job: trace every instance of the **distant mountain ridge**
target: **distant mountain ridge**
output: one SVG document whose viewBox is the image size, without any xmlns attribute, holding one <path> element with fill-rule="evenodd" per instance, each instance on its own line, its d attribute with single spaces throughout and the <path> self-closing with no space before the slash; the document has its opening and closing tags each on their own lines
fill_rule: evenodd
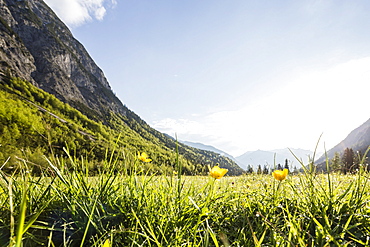
<svg viewBox="0 0 370 247">
<path fill-rule="evenodd" d="M 268 151 L 259 150 L 255 151 L 250 151 L 240 156 L 236 157 L 236 159 L 242 168 L 246 169 L 248 165 L 250 165 L 255 168 L 259 165 L 266 165 L 271 166 L 279 164 L 283 165 L 286 159 L 288 159 L 290 167 L 295 166 L 299 169 L 302 166 L 292 154 L 293 153 L 298 159 L 302 161 L 305 165 L 312 161 L 311 159 L 315 159 L 315 164 L 317 164 L 319 170 L 325 170 L 325 158 L 332 159 L 337 151 L 341 156 L 346 148 L 352 148 L 355 152 L 359 151 L 362 156 L 370 146 L 370 118 L 368 120 L 348 134 L 346 138 L 324 154 L 320 153 L 316 153 L 314 158 L 312 151 L 299 149 L 289 149 L 293 152 L 291 153 L 288 148 Z M 368 163 L 370 160 L 370 151 L 367 155 Z M 276 160 L 273 159 L 276 154 Z"/>
<path fill-rule="evenodd" d="M 355 152 L 358 151 L 363 155 L 370 146 L 370 118 L 367 121 L 349 133 L 347 137 L 342 141 L 324 154 L 317 152 L 313 158 L 314 152 L 309 150 L 297 149 L 279 149 L 267 151 L 264 150 L 248 151 L 240 156 L 234 157 L 230 155 L 227 156 L 236 161 L 243 169 L 247 169 L 248 165 L 251 165 L 255 170 L 260 164 L 262 167 L 266 164 L 270 168 L 278 164 L 285 165 L 285 159 L 288 159 L 290 167 L 296 166 L 299 170 L 301 168 L 301 164 L 294 156 L 294 155 L 306 165 L 314 159 L 316 164 L 323 168 L 326 157 L 329 159 L 333 158 L 336 152 L 342 154 L 346 148 L 352 148 Z M 215 152 L 224 155 L 225 152 L 212 146 L 206 145 L 200 143 L 184 142 L 188 145 L 198 148 Z M 370 161 L 370 152 L 366 155 Z"/>
<path fill-rule="evenodd" d="M 205 145 L 205 144 L 187 141 L 180 141 L 189 146 L 200 149 L 214 152 L 227 157 L 235 161 L 238 165 L 244 169 L 247 169 L 249 164 L 256 170 L 260 164 L 263 169 L 264 164 L 265 165 L 270 168 L 273 168 L 274 164 L 276 165 L 280 164 L 285 166 L 285 159 L 288 159 L 289 166 L 293 168 L 295 165 L 299 169 L 301 168 L 301 164 L 294 156 L 294 155 L 305 164 L 306 164 L 314 158 L 313 156 L 314 152 L 309 150 L 299 149 L 290 149 L 286 148 L 267 151 L 261 150 L 252 151 L 248 151 L 240 156 L 234 157 L 221 150 L 214 147 L 210 145 Z M 316 157 L 322 156 L 319 152 Z"/>
<path fill-rule="evenodd" d="M 183 141 L 179 141 L 182 143 L 188 146 L 199 149 L 204 150 L 205 150 L 220 154 L 221 155 L 229 158 L 235 162 L 240 166 L 241 164 L 231 155 L 225 152 L 210 145 L 208 145 L 197 142 Z"/>
<path fill-rule="evenodd" d="M 288 159 L 288 163 L 291 168 L 295 167 L 300 170 L 302 164 L 293 156 L 295 155 L 299 160 L 303 162 L 303 164 L 307 164 L 313 157 L 313 151 L 300 149 L 290 149 L 286 148 L 284 149 L 278 149 L 269 151 L 259 150 L 253 151 L 249 151 L 241 155 L 236 157 L 236 159 L 242 166 L 245 170 L 250 164 L 255 170 L 260 164 L 263 169 L 264 164 L 265 165 L 270 168 L 273 168 L 275 164 L 276 166 L 280 163 L 283 167 L 285 164 L 285 160 Z"/>
<path fill-rule="evenodd" d="M 212 152 L 196 149 L 177 142 L 151 127 L 135 113 L 129 109 L 116 97 L 102 71 L 95 63 L 81 43 L 75 39 L 68 28 L 42 0 L 0 0 L 0 80 L 1 90 L 11 90 L 6 93 L 19 94 L 17 100 L 30 100 L 36 104 L 54 104 L 48 111 L 52 109 L 62 112 L 64 107 L 58 100 L 66 103 L 76 109 L 95 123 L 88 122 L 96 129 L 101 125 L 107 126 L 111 132 L 111 139 L 115 139 L 124 128 L 125 134 L 122 139 L 122 145 L 134 147 L 139 150 L 151 147 L 152 150 L 145 150 L 150 154 L 158 156 L 158 159 L 166 161 L 163 166 L 174 166 L 168 154 L 177 148 L 181 157 L 185 159 L 189 174 L 199 171 L 206 172 L 207 164 L 224 163 L 227 167 L 230 175 L 240 175 L 243 171 L 235 162 L 223 156 L 216 155 Z M 59 100 L 50 99 L 49 95 L 36 92 L 34 86 L 56 97 Z M 15 86 L 23 85 L 23 88 L 10 89 Z M 26 82 L 18 81 L 14 78 L 20 78 Z M 40 95 L 45 98 L 33 98 Z M 33 148 L 20 146 L 18 148 Z"/>
<path fill-rule="evenodd" d="M 290 165 L 300 166 L 287 149 L 267 151 L 258 150 L 248 152 L 236 158 L 230 157 L 226 153 L 207 145 L 200 145 L 196 148 L 183 144 L 152 128 L 136 114 L 125 106 L 114 94 L 103 72 L 95 63 L 81 43 L 75 39 L 67 27 L 42 0 L 0 0 L 0 80 L 1 90 L 12 87 L 16 84 L 10 82 L 16 77 L 24 80 L 52 95 L 63 102 L 68 104 L 95 122 L 85 121 L 80 115 L 81 123 L 78 130 L 79 134 L 92 126 L 85 137 L 100 137 L 99 133 L 95 136 L 95 129 L 102 129 L 101 124 L 111 129 L 104 129 L 108 137 L 114 140 L 123 129 L 125 134 L 122 138 L 122 146 L 129 146 L 134 150 L 141 150 L 151 148 L 148 152 L 167 162 L 163 165 L 173 166 L 167 154 L 178 148 L 180 156 L 184 158 L 189 169 L 206 172 L 205 168 L 208 164 L 223 163 L 229 170 L 228 174 L 235 175 L 243 174 L 243 170 L 238 166 L 235 160 L 245 168 L 249 164 L 254 166 L 263 165 L 283 164 L 286 158 L 290 161 Z M 370 119 L 351 132 L 346 138 L 327 153 L 328 157 L 332 158 L 335 152 L 342 152 L 347 146 L 355 151 L 364 152 L 370 144 Z M 17 100 L 30 100 L 36 96 L 43 96 L 44 98 L 34 99 L 33 103 L 45 107 L 40 102 L 54 105 L 47 111 L 61 117 L 50 109 L 72 113 L 70 109 L 66 111 L 64 106 L 60 108 L 60 102 L 45 94 L 35 93 L 35 89 L 28 85 L 26 89 L 15 88 L 11 93 L 24 94 L 17 96 Z M 292 149 L 293 153 L 306 164 L 308 161 L 308 156 L 312 156 L 312 151 Z M 78 113 L 73 112 L 69 122 L 77 121 L 72 115 Z M 63 144 L 64 139 L 60 138 L 59 147 Z M 325 157 L 323 156 L 316 162 L 322 162 Z M 71 127 L 65 125 L 63 131 Z M 0 138 L 2 133 L 4 128 L 0 128 Z M 107 145 L 103 139 L 101 146 Z M 25 146 L 16 146 L 22 150 Z M 17 86 L 23 84 L 17 81 Z"/>
</svg>

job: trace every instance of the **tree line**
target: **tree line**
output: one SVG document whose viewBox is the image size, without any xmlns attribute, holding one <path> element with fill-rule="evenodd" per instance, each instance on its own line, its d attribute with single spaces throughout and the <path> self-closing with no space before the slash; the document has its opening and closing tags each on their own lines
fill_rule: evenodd
<svg viewBox="0 0 370 247">
<path fill-rule="evenodd" d="M 343 151 L 342 155 L 338 152 L 335 153 L 333 158 L 330 160 L 329 164 L 330 170 L 334 172 L 338 172 L 342 174 L 354 173 L 358 172 L 362 165 L 365 170 L 369 171 L 370 169 L 368 162 L 368 159 L 365 153 L 365 158 L 361 151 L 355 151 L 351 148 L 347 148 Z"/>
<path fill-rule="evenodd" d="M 279 162 L 276 166 L 272 167 L 266 164 L 262 166 L 260 163 L 257 167 L 257 168 L 254 169 L 253 166 L 249 165 L 247 166 L 246 170 L 246 174 L 271 174 L 271 172 L 275 170 L 279 170 L 288 169 L 290 174 L 295 174 L 299 173 L 299 169 L 295 166 L 291 168 L 289 165 L 289 163 L 288 159 L 285 159 L 285 164 L 283 165 L 282 166 Z"/>
<path fill-rule="evenodd" d="M 353 148 L 349 148 L 347 147 L 342 153 L 336 152 L 333 158 L 328 160 L 327 164 L 330 172 L 345 174 L 353 174 L 358 172 L 361 167 L 367 171 L 370 171 L 370 167 L 368 161 L 367 153 L 364 154 L 360 151 L 354 151 Z M 279 164 L 273 167 L 266 165 L 259 165 L 255 168 L 249 164 L 246 169 L 246 174 L 270 174 L 274 170 L 279 170 L 288 169 L 290 174 L 295 174 L 303 172 L 306 168 L 307 172 L 328 172 L 327 169 L 323 169 L 325 165 L 323 164 L 315 164 L 312 162 L 305 167 L 305 169 L 296 167 L 291 168 L 288 163 L 288 159 L 285 160 L 285 165 L 283 166 Z"/>
</svg>

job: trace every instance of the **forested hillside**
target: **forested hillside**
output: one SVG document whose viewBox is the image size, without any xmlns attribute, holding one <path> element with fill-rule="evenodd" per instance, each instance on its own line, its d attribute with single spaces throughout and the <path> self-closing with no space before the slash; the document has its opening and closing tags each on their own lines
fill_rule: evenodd
<svg viewBox="0 0 370 247">
<path fill-rule="evenodd" d="M 327 159 L 331 160 L 332 169 L 339 169 L 340 166 L 343 171 L 344 166 L 344 173 L 350 170 L 355 170 L 358 166 L 360 162 L 363 155 L 367 155 L 366 156 L 365 164 L 369 164 L 370 156 L 370 152 L 367 152 L 370 146 L 370 118 L 367 121 L 349 133 L 347 137 L 338 144 L 328 151 L 321 157 L 315 162 L 318 170 L 326 170 L 326 161 Z M 353 160 L 349 162 L 347 157 L 351 157 L 349 160 Z M 350 169 L 348 168 L 353 167 Z M 370 167 L 367 168 L 370 169 Z"/>
<path fill-rule="evenodd" d="M 37 88 L 27 81 L 3 75 L 1 79 L 0 90 L 0 159 L 3 163 L 8 157 L 12 158 L 3 169 L 8 170 L 15 170 L 19 160 L 25 159 L 34 164 L 31 169 L 36 173 L 48 165 L 43 155 L 66 156 L 65 148 L 75 157 L 85 157 L 90 163 L 90 173 L 96 173 L 108 154 L 114 152 L 121 159 L 127 158 L 133 160 L 137 152 L 147 152 L 153 161 L 142 165 L 143 171 L 154 173 L 171 173 L 175 167 L 176 159 L 176 146 L 180 154 L 178 158 L 183 167 L 184 174 L 204 174 L 208 172 L 208 165 L 215 165 L 217 162 L 230 169 L 230 174 L 236 175 L 242 173 L 241 169 L 223 157 L 215 153 L 194 149 L 179 143 L 152 129 L 132 112 L 127 109 L 128 115 L 123 117 L 112 112 L 101 121 L 95 121 L 88 118 L 83 114 L 67 104 L 60 101 L 56 97 Z"/>
<path fill-rule="evenodd" d="M 95 63 L 81 43 L 75 39 L 68 28 L 42 0 L 5 0 L 1 3 L 0 14 L 0 81 L 1 106 L 0 126 L 0 164 L 12 157 L 3 169 L 15 169 L 16 160 L 26 158 L 40 168 L 47 162 L 42 156 L 64 156 L 66 147 L 74 157 L 84 157 L 91 162 L 92 171 L 98 171 L 107 154 L 113 152 L 123 160 L 134 157 L 138 152 L 147 152 L 153 161 L 142 165 L 142 170 L 159 173 L 172 172 L 178 157 L 185 174 L 204 174 L 209 171 L 207 166 L 219 164 L 229 170 L 229 175 L 239 175 L 244 171 L 234 162 L 218 154 L 189 147 L 155 130 L 128 108 L 115 96 L 103 72 Z"/>
</svg>

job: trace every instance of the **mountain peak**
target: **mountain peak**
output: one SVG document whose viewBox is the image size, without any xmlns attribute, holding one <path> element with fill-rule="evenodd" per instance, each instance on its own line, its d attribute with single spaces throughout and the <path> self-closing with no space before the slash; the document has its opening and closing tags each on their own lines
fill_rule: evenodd
<svg viewBox="0 0 370 247">
<path fill-rule="evenodd" d="M 61 100 L 68 103 L 76 108 L 80 110 L 87 107 L 93 112 L 100 114 L 111 111 L 118 113 L 124 114 L 122 104 L 113 93 L 107 80 L 102 71 L 95 63 L 81 43 L 76 40 L 68 28 L 42 0 L 34 1 L 26 0 L 22 1 L 8 0 L 2 0 L 6 3 L 1 9 L 1 15 L 2 21 L 1 30 L 6 32 L 1 32 L 2 39 L 7 41 L 2 46 L 4 52 L 0 54 L 2 62 L 0 65 L 0 70 L 5 71 L 10 71 L 12 75 L 29 81 L 40 88 L 54 95 Z"/>
<path fill-rule="evenodd" d="M 68 28 L 42 0 L 0 0 L 0 92 L 4 98 L 10 94 L 26 109 L 31 104 L 36 112 L 40 109 L 59 119 L 63 119 L 60 115 L 66 114 L 66 120 L 56 127 L 64 129 L 66 133 L 76 134 L 76 127 L 74 121 L 82 123 L 81 129 L 77 130 L 78 134 L 84 134 L 90 126 L 89 135 L 85 135 L 83 140 L 71 138 L 70 143 L 79 150 L 99 144 L 91 143 L 85 146 L 80 143 L 94 142 L 93 138 L 88 138 L 95 134 L 100 137 L 99 142 L 108 149 L 114 139 L 123 135 L 122 146 L 129 147 L 131 152 L 135 153 L 144 149 L 157 157 L 156 162 L 153 158 L 153 164 L 158 170 L 162 168 L 167 171 L 173 169 L 173 150 L 178 149 L 181 161 L 185 160 L 183 170 L 190 174 L 208 174 L 208 165 L 222 164 L 229 169 L 229 175 L 240 175 L 243 171 L 234 161 L 211 152 L 197 149 L 184 145 L 152 128 L 148 124 L 132 111 L 122 104 L 112 91 L 103 71 L 97 66 L 82 44 L 75 39 Z M 13 137 L 14 146 L 37 149 L 25 140 L 20 146 Z M 67 140 L 62 136 L 56 136 L 60 150 Z M 7 124 L 6 119 L 0 119 L 0 124 Z M 21 134 L 29 136 L 33 134 L 25 132 Z M 64 131 L 54 131 L 56 135 Z M 34 138 L 39 139 L 39 135 Z M 34 96 L 38 97 L 36 101 Z"/>
</svg>

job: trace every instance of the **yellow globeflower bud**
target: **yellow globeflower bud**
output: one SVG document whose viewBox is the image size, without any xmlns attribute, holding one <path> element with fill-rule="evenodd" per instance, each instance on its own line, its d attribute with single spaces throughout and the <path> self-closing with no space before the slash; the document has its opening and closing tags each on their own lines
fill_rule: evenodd
<svg viewBox="0 0 370 247">
<path fill-rule="evenodd" d="M 111 247 L 111 244 L 109 239 L 106 239 L 106 240 L 102 246 L 103 247 Z"/>
<path fill-rule="evenodd" d="M 144 162 L 149 162 L 153 160 L 151 159 L 149 159 L 147 154 L 144 152 L 141 153 L 141 155 L 139 151 L 138 153 L 138 159 Z"/>
<path fill-rule="evenodd" d="M 272 173 L 273 177 L 277 180 L 281 181 L 285 179 L 286 179 L 287 176 L 289 171 L 287 170 L 289 169 L 285 169 L 283 170 L 276 170 L 273 172 Z"/>
<path fill-rule="evenodd" d="M 228 171 L 228 169 L 221 168 L 218 166 L 214 166 L 210 171 L 210 176 L 216 179 L 219 179 L 223 177 Z"/>
</svg>

